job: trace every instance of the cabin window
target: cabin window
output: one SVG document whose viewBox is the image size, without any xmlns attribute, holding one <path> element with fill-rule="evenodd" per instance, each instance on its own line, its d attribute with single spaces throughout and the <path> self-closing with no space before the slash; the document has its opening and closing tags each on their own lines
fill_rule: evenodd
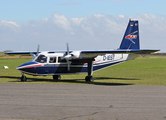
<svg viewBox="0 0 166 120">
<path fill-rule="evenodd" d="M 56 57 L 50 57 L 49 63 L 56 63 Z"/>
<path fill-rule="evenodd" d="M 66 59 L 61 59 L 61 57 L 58 57 L 58 63 L 67 62 Z"/>
<path fill-rule="evenodd" d="M 58 64 L 61 60 L 61 57 L 58 57 Z"/>
<path fill-rule="evenodd" d="M 44 55 L 39 55 L 37 59 L 34 61 L 41 63 L 46 63 L 47 61 L 47 57 Z"/>
</svg>

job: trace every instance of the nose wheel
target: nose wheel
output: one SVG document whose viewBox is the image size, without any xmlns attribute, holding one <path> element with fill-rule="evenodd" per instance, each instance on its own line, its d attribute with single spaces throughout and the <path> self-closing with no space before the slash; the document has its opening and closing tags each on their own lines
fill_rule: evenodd
<svg viewBox="0 0 166 120">
<path fill-rule="evenodd" d="M 21 81 L 23 82 L 27 81 L 27 79 L 25 75 L 23 74 L 22 73 Z"/>
<path fill-rule="evenodd" d="M 61 80 L 61 76 L 59 75 L 53 75 L 53 79 L 56 80 Z"/>
</svg>

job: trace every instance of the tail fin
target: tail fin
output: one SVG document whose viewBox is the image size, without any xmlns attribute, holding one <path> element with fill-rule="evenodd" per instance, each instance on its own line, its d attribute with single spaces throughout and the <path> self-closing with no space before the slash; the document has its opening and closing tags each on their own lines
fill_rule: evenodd
<svg viewBox="0 0 166 120">
<path fill-rule="evenodd" d="M 140 49 L 139 40 L 139 34 L 138 21 L 130 20 L 129 21 L 129 22 L 123 38 L 120 46 L 120 49 Z"/>
</svg>

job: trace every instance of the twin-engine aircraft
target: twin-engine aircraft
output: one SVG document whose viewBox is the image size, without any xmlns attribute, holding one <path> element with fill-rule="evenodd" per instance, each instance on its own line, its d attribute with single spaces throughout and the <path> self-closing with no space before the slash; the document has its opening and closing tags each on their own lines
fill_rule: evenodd
<svg viewBox="0 0 166 120">
<path fill-rule="evenodd" d="M 70 51 L 67 43 L 67 51 L 43 52 L 39 52 L 39 45 L 37 51 L 38 52 L 9 52 L 5 54 L 29 54 L 33 55 L 33 57 L 31 61 L 23 64 L 16 68 L 22 72 L 21 82 L 22 81 L 26 81 L 27 79 L 25 75 L 23 74 L 27 74 L 37 76 L 43 76 L 52 75 L 54 80 L 60 80 L 61 76 L 59 75 L 70 74 L 76 74 L 85 73 L 89 74 L 84 79 L 88 82 L 92 82 L 94 79 L 92 75 L 93 71 L 97 71 L 107 67 L 115 65 L 126 61 L 135 59 L 135 58 L 139 57 L 140 54 L 149 54 L 153 52 L 160 51 L 158 50 L 154 50 L 140 49 L 139 38 L 138 20 L 129 20 L 129 22 L 125 33 L 120 46 L 119 48 L 115 50 L 89 51 Z"/>
</svg>

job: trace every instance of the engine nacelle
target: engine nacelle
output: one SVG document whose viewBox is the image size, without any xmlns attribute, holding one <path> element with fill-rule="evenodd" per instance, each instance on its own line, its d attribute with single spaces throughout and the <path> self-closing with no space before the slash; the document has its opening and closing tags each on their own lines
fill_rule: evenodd
<svg viewBox="0 0 166 120">
<path fill-rule="evenodd" d="M 71 51 L 73 52 L 69 52 L 69 54 L 65 53 L 62 59 L 70 60 L 75 59 L 80 59 L 80 51 Z"/>
<path fill-rule="evenodd" d="M 74 51 L 68 54 L 72 55 L 71 56 L 71 59 L 80 59 L 80 51 Z"/>
</svg>

